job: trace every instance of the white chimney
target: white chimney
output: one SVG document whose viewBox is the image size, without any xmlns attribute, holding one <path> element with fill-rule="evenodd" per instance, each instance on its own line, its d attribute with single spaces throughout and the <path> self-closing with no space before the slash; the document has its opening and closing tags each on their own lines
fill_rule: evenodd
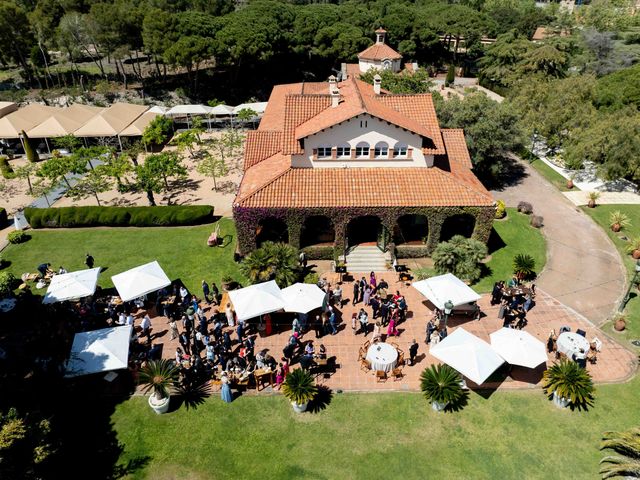
<svg viewBox="0 0 640 480">
<path fill-rule="evenodd" d="M 339 89 L 337 85 L 336 77 L 332 75 L 329 78 L 329 93 L 331 97 L 331 106 L 335 108 L 339 105 L 340 99 L 340 94 Z"/>
<path fill-rule="evenodd" d="M 379 74 L 376 74 L 373 79 L 373 88 L 375 95 L 380 95 L 381 93 L 381 78 Z"/>
</svg>

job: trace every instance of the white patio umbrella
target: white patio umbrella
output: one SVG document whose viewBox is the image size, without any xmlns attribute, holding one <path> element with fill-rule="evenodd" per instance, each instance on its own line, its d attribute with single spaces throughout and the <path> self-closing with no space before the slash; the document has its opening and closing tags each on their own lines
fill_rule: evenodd
<svg viewBox="0 0 640 480">
<path fill-rule="evenodd" d="M 289 312 L 306 313 L 322 306 L 326 293 L 315 284 L 297 283 L 280 290 L 285 303 L 284 311 Z"/>
<path fill-rule="evenodd" d="M 507 328 L 503 328 L 490 334 L 491 346 L 496 352 L 510 364 L 533 368 L 547 361 L 547 356 L 545 344 L 527 332 L 522 330 Z"/>
<path fill-rule="evenodd" d="M 92 295 L 95 291 L 101 267 L 94 268 L 52 276 L 51 282 L 43 299 L 43 304 L 49 304 L 62 301 L 86 297 Z"/>
<path fill-rule="evenodd" d="M 115 287 L 124 302 L 140 297 L 144 295 L 161 289 L 171 284 L 170 280 L 162 269 L 156 260 L 147 264 L 142 265 L 111 277 Z"/>
<path fill-rule="evenodd" d="M 285 307 L 285 303 L 282 297 L 280 289 L 274 280 L 268 282 L 260 283 L 236 290 L 229 291 L 229 297 L 234 307 L 238 320 L 246 320 L 276 311 L 281 310 Z"/>
<path fill-rule="evenodd" d="M 446 302 L 451 301 L 454 307 L 479 300 L 481 296 L 454 275 L 450 273 L 445 274 L 412 283 L 412 287 L 416 289 L 437 307 L 438 309 L 443 310 Z"/>
<path fill-rule="evenodd" d="M 430 354 L 452 367 L 460 373 L 479 385 L 483 383 L 488 377 L 505 362 L 491 347 L 488 343 L 468 332 L 461 327 L 459 327 L 443 340 L 434 346 L 430 348 Z"/>
<path fill-rule="evenodd" d="M 127 368 L 128 364 L 128 357 L 132 326 L 120 326 L 116 327 L 78 333 L 75 335 L 71 350 L 70 358 L 67 363 L 65 376 L 70 377 Z"/>
</svg>

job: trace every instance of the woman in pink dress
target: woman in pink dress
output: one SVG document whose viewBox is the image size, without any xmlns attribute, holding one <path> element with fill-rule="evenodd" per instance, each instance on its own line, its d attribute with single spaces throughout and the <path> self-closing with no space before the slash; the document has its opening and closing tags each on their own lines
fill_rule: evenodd
<svg viewBox="0 0 640 480">
<path fill-rule="evenodd" d="M 387 330 L 387 336 L 397 336 L 398 332 L 396 328 L 396 318 L 395 316 L 390 319 Z"/>
<path fill-rule="evenodd" d="M 279 390 L 281 385 L 284 381 L 285 375 L 284 376 L 284 371 L 282 363 L 279 363 L 276 372 L 275 376 L 276 380 L 276 386 Z"/>
<path fill-rule="evenodd" d="M 377 281 L 375 273 L 372 271 L 370 274 L 370 279 L 369 283 L 371 287 L 372 291 L 376 291 L 375 290 L 377 286 Z"/>
</svg>

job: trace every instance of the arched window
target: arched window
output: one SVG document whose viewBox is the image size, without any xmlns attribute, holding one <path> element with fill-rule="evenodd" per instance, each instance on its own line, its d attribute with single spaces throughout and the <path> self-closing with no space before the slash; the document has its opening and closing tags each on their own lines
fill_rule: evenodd
<svg viewBox="0 0 640 480">
<path fill-rule="evenodd" d="M 387 158 L 388 156 L 388 144 L 385 142 L 378 142 L 375 146 L 374 150 L 374 154 L 375 158 Z"/>
<path fill-rule="evenodd" d="M 361 142 L 356 145 L 356 157 L 359 158 L 368 158 L 369 156 L 369 152 L 370 148 L 368 143 L 366 142 Z"/>
<path fill-rule="evenodd" d="M 405 158 L 407 155 L 408 146 L 406 144 L 402 143 L 397 143 L 394 148 L 394 157 L 401 158 Z"/>
<path fill-rule="evenodd" d="M 383 70 L 391 70 L 392 66 L 392 61 L 388 59 L 386 59 L 382 61 L 382 66 Z"/>
<path fill-rule="evenodd" d="M 342 144 L 337 147 L 337 157 L 340 158 L 349 158 L 351 153 L 351 150 L 350 145 L 346 144 Z"/>
<path fill-rule="evenodd" d="M 323 145 L 324 146 L 319 146 L 317 150 L 317 157 L 320 158 L 331 158 L 331 146 Z"/>
</svg>

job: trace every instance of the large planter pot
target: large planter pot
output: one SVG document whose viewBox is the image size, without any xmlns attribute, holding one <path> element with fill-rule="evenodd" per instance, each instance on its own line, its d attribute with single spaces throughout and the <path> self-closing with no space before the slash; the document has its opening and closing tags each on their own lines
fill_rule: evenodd
<svg viewBox="0 0 640 480">
<path fill-rule="evenodd" d="M 160 401 L 157 400 L 153 394 L 148 397 L 149 406 L 153 409 L 156 414 L 163 414 L 167 412 L 169 408 L 170 397 L 165 398 Z"/>
<path fill-rule="evenodd" d="M 566 183 L 566 187 L 569 189 L 572 189 L 574 186 L 573 180 L 572 179 L 568 179 Z"/>
<path fill-rule="evenodd" d="M 595 208 L 596 204 L 595 200 L 589 200 L 588 203 L 588 207 L 591 208 Z"/>
<path fill-rule="evenodd" d="M 635 259 L 640 259 L 640 250 L 638 249 L 634 250 L 633 249 L 632 256 Z"/>
<path fill-rule="evenodd" d="M 621 225 L 618 223 L 614 223 L 613 225 L 612 223 L 611 229 L 612 231 L 617 233 L 618 232 L 621 230 Z"/>
<path fill-rule="evenodd" d="M 616 320 L 614 324 L 614 329 L 617 331 L 621 331 L 625 330 L 626 326 L 626 322 L 624 319 L 620 318 L 621 319 Z"/>
<path fill-rule="evenodd" d="M 565 408 L 569 405 L 570 401 L 569 399 L 562 397 L 561 397 L 555 392 L 554 391 L 553 398 L 553 402 L 556 407 L 561 408 Z"/>
<path fill-rule="evenodd" d="M 295 402 L 291 402 L 293 409 L 296 413 L 302 413 L 306 410 L 308 406 L 308 402 L 301 404 L 299 404 Z"/>
<path fill-rule="evenodd" d="M 431 403 L 432 407 L 433 410 L 438 412 L 443 411 L 447 407 L 448 403 L 441 403 L 436 401 L 432 401 Z"/>
</svg>

